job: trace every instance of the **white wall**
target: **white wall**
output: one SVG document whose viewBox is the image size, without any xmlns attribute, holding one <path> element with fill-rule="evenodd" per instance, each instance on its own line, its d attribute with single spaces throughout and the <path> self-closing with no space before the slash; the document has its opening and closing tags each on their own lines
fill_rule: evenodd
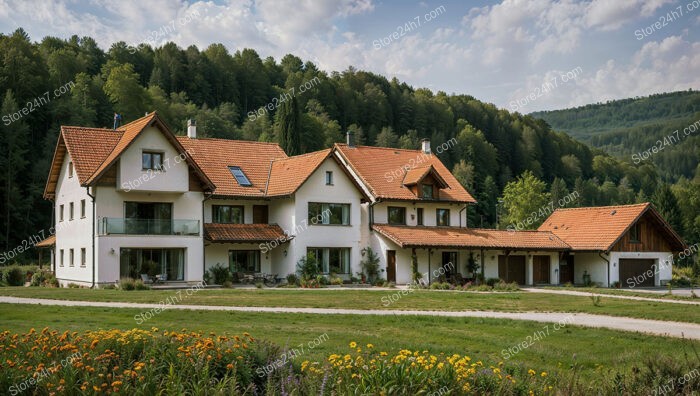
<svg viewBox="0 0 700 396">
<path fill-rule="evenodd" d="M 423 225 L 428 226 L 436 226 L 436 209 L 450 209 L 450 226 L 457 227 L 466 227 L 466 212 L 464 204 L 450 203 L 422 203 L 418 199 L 416 203 L 400 201 L 391 202 L 391 201 L 380 202 L 373 207 L 374 213 L 374 223 L 381 224 L 388 223 L 388 207 L 402 207 L 406 208 L 406 225 L 414 226 L 417 225 L 417 208 L 423 208 Z"/>
<path fill-rule="evenodd" d="M 574 284 L 583 284 L 583 279 L 584 271 L 591 275 L 591 282 L 592 282 L 600 286 L 607 287 L 607 278 L 608 274 L 607 267 L 607 262 L 600 257 L 597 253 L 584 253 L 576 252 L 574 255 Z M 602 256 L 609 260 L 607 254 Z M 611 273 L 611 283 L 613 282 L 612 277 L 612 270 Z"/>
<path fill-rule="evenodd" d="M 220 263 L 225 267 L 229 267 L 229 258 L 228 254 L 229 250 L 260 250 L 260 249 L 258 244 L 223 244 L 206 242 L 204 247 L 206 260 L 206 270 Z M 271 253 L 260 253 L 260 267 L 262 273 L 273 273 Z M 285 277 L 286 273 L 284 274 L 279 274 L 280 277 Z"/>
<path fill-rule="evenodd" d="M 117 188 L 126 191 L 146 191 L 179 192 L 183 193 L 189 191 L 189 181 L 188 166 L 181 155 L 165 137 L 161 131 L 154 127 L 149 127 L 141 133 L 126 151 L 121 154 L 117 176 Z M 163 171 L 142 171 L 142 151 L 163 152 Z"/>
<path fill-rule="evenodd" d="M 617 281 L 620 281 L 622 287 L 628 287 L 629 285 L 626 279 L 619 279 L 619 259 L 651 259 L 655 260 L 654 286 L 660 286 L 666 284 L 672 279 L 672 274 L 673 256 L 671 252 L 611 252 L 610 259 L 612 265 L 611 272 L 611 284 Z"/>
<path fill-rule="evenodd" d="M 47 231 L 45 238 L 55 231 L 56 236 L 56 276 L 64 286 L 68 283 L 91 284 L 92 278 L 92 233 L 91 229 L 92 221 L 92 202 L 85 188 L 80 186 L 77 173 L 73 172 L 73 177 L 68 177 L 68 164 L 72 161 L 70 156 L 67 152 L 59 174 L 56 187 L 55 208 L 55 228 Z M 81 218 L 80 208 L 82 199 L 86 201 L 85 217 Z M 85 266 L 81 268 L 81 248 L 85 248 Z M 74 266 L 70 267 L 70 249 L 74 249 Z M 74 203 L 74 219 L 70 220 L 70 202 Z M 64 207 L 64 220 L 60 222 L 60 207 L 63 203 Z M 61 267 L 61 250 L 64 250 L 64 265 Z"/>
</svg>

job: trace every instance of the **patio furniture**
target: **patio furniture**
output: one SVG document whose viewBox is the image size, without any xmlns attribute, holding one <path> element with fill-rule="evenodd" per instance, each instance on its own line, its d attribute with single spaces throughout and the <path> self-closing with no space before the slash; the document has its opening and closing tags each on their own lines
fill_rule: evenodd
<svg viewBox="0 0 700 396">
<path fill-rule="evenodd" d="M 281 282 L 281 278 L 278 277 L 278 274 L 264 274 L 263 276 L 264 280 L 264 284 L 267 286 L 274 286 Z"/>
<path fill-rule="evenodd" d="M 141 279 L 144 284 L 153 284 L 154 282 L 149 276 L 148 274 L 141 274 Z"/>
</svg>

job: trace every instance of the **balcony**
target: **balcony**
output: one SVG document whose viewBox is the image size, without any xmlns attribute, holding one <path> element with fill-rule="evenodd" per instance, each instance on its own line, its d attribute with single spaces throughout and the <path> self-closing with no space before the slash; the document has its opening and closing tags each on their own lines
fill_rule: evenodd
<svg viewBox="0 0 700 396">
<path fill-rule="evenodd" d="M 172 220 L 154 219 L 108 218 L 102 218 L 100 223 L 99 232 L 100 235 L 174 235 L 199 236 L 200 232 L 200 225 L 199 220 L 192 220 L 176 219 Z"/>
</svg>

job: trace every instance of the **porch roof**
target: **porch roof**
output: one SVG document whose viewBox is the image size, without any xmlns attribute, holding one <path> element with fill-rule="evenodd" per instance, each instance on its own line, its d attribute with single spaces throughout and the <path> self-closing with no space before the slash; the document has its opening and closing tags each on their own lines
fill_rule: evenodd
<svg viewBox="0 0 700 396">
<path fill-rule="evenodd" d="M 219 243 L 247 243 L 268 242 L 273 240 L 284 241 L 291 239 L 277 224 L 228 224 L 204 223 L 204 235 L 207 240 Z"/>
<path fill-rule="evenodd" d="M 382 224 L 374 224 L 372 228 L 398 245 L 403 248 L 413 247 L 427 248 L 431 247 L 507 249 L 514 250 L 549 250 L 562 251 L 569 250 L 570 246 L 550 232 L 536 231 L 514 231 L 487 229 L 448 227 L 402 226 Z"/>
<path fill-rule="evenodd" d="M 36 243 L 35 247 L 40 248 L 49 248 L 54 246 L 56 241 L 56 237 L 55 235 L 51 235 L 45 239 L 37 243 Z"/>
</svg>

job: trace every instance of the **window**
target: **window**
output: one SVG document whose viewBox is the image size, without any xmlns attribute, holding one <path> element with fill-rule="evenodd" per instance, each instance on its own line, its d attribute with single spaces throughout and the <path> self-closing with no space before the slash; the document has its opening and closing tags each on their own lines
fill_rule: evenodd
<svg viewBox="0 0 700 396">
<path fill-rule="evenodd" d="M 85 248 L 81 248 L 81 267 L 85 267 L 86 265 L 86 250 Z"/>
<path fill-rule="evenodd" d="M 333 185 L 333 172 L 331 171 L 326 171 L 325 176 L 325 184 L 328 185 Z"/>
<path fill-rule="evenodd" d="M 424 209 L 422 208 L 417 208 L 417 225 L 421 226 L 424 225 L 423 215 L 424 211 Z"/>
<path fill-rule="evenodd" d="M 60 249 L 60 267 L 64 267 L 64 249 Z"/>
<path fill-rule="evenodd" d="M 68 164 L 68 177 L 71 178 L 72 178 L 74 174 L 74 169 L 73 164 L 74 163 L 70 162 Z"/>
<path fill-rule="evenodd" d="M 308 220 L 310 224 L 339 225 L 350 225 L 350 204 L 330 203 L 319 203 L 309 202 L 308 207 Z"/>
<path fill-rule="evenodd" d="M 124 202 L 125 214 L 125 232 L 128 234 L 153 235 L 170 235 L 172 232 L 172 203 L 144 202 Z"/>
<path fill-rule="evenodd" d="M 120 277 L 127 278 L 140 279 L 142 274 L 147 274 L 150 276 L 162 275 L 166 281 L 180 281 L 184 280 L 185 265 L 185 249 L 179 248 L 157 249 L 120 248 Z"/>
<path fill-rule="evenodd" d="M 639 223 L 635 223 L 630 229 L 629 234 L 630 232 L 630 242 L 639 243 L 641 240 L 641 228 Z"/>
<path fill-rule="evenodd" d="M 350 274 L 350 248 L 307 248 L 307 255 L 313 255 L 317 262 L 320 269 L 323 274 Z"/>
<path fill-rule="evenodd" d="M 231 272 L 256 273 L 260 272 L 260 250 L 229 250 L 229 267 Z"/>
<path fill-rule="evenodd" d="M 216 205 L 212 205 L 212 218 L 214 223 L 240 224 L 244 224 L 244 207 L 242 206 Z"/>
<path fill-rule="evenodd" d="M 144 151 L 142 154 L 142 170 L 163 170 L 163 153 L 157 152 L 152 152 Z"/>
<path fill-rule="evenodd" d="M 448 209 L 436 209 L 436 225 L 439 226 L 449 226 L 450 224 L 450 210 Z"/>
<path fill-rule="evenodd" d="M 433 199 L 433 185 L 429 184 L 423 184 L 421 185 L 422 191 L 422 198 L 427 199 Z"/>
<path fill-rule="evenodd" d="M 389 224 L 396 225 L 406 225 L 406 217 L 405 208 L 401 207 L 388 207 L 388 220 Z"/>
<path fill-rule="evenodd" d="M 64 221 L 64 206 L 62 203 L 59 208 L 59 221 Z"/>
<path fill-rule="evenodd" d="M 229 169 L 232 174 L 237 181 L 240 186 L 252 186 L 252 184 L 247 177 L 240 167 L 236 166 L 229 166 Z"/>
<path fill-rule="evenodd" d="M 70 267 L 74 267 L 74 249 L 71 248 L 69 251 L 69 265 Z"/>
<path fill-rule="evenodd" d="M 75 203 L 71 202 L 69 204 L 69 220 L 73 220 L 74 218 L 74 204 Z"/>
<path fill-rule="evenodd" d="M 80 208 L 81 218 L 85 218 L 86 216 L 86 202 L 84 198 L 82 201 L 81 199 L 81 206 Z"/>
</svg>

